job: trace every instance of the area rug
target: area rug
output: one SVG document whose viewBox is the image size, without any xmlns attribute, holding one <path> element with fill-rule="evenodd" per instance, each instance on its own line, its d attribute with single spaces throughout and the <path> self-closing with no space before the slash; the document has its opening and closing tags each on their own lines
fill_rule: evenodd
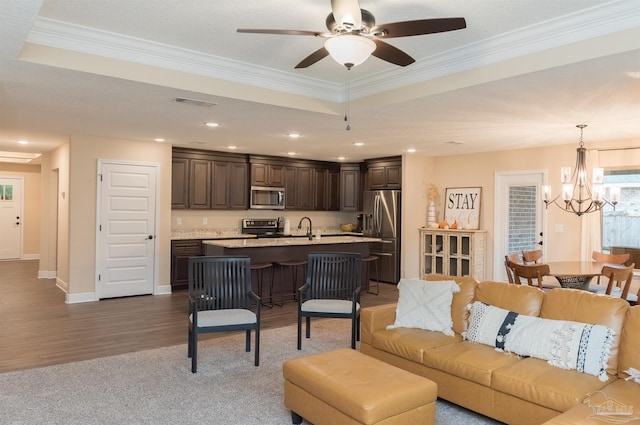
<svg viewBox="0 0 640 425">
<path fill-rule="evenodd" d="M 290 412 L 283 405 L 282 363 L 286 359 L 350 346 L 349 320 L 317 320 L 312 322 L 311 339 L 303 339 L 303 351 L 296 350 L 296 327 L 292 326 L 263 331 L 261 335 L 261 355 L 259 368 L 253 365 L 254 354 L 244 352 L 244 333 L 199 342 L 198 373 L 191 374 L 186 345 L 175 346 L 49 367 L 0 374 L 0 423 L 7 424 L 232 424 L 291 424 Z M 439 400 L 437 406 L 437 424 L 497 424 L 492 420 Z"/>
</svg>

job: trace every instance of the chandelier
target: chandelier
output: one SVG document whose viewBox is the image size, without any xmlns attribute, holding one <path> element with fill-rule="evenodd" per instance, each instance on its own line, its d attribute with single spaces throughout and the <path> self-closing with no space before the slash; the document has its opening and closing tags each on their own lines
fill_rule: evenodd
<svg viewBox="0 0 640 425">
<path fill-rule="evenodd" d="M 620 198 L 620 187 L 610 187 L 608 199 L 605 196 L 605 189 L 603 183 L 604 172 L 603 168 L 597 167 L 593 168 L 592 178 L 590 183 L 586 163 L 586 150 L 583 140 L 583 131 L 587 124 L 576 125 L 580 130 L 579 146 L 577 150 L 576 164 L 572 174 L 571 167 L 561 167 L 561 173 L 562 193 L 551 200 L 551 185 L 542 185 L 542 196 L 547 208 L 552 203 L 568 212 L 572 212 L 578 216 L 588 213 L 599 211 L 606 205 L 611 205 L 614 209 Z M 564 205 L 556 202 L 561 196 Z"/>
</svg>

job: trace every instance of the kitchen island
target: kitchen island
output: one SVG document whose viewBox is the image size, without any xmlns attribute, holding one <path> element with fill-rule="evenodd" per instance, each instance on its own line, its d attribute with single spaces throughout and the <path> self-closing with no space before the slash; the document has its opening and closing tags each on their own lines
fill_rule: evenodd
<svg viewBox="0 0 640 425">
<path fill-rule="evenodd" d="M 255 239 L 231 240 L 206 240 L 202 242 L 204 255 L 213 256 L 223 255 L 234 256 L 248 256 L 252 263 L 273 263 L 273 293 L 265 293 L 266 288 L 262 288 L 262 297 L 283 299 L 286 295 L 292 296 L 295 290 L 303 284 L 304 280 L 303 272 L 298 274 L 297 279 L 293 281 L 292 273 L 285 273 L 276 265 L 282 262 L 306 261 L 310 252 L 352 252 L 359 253 L 364 257 L 369 256 L 369 244 L 382 241 L 378 238 L 374 238 L 354 236 L 325 236 L 310 240 L 306 237 L 261 238 Z"/>
</svg>

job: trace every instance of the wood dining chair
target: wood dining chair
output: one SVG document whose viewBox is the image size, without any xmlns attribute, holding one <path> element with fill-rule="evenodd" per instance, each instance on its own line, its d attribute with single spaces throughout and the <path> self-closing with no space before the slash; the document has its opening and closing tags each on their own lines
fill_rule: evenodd
<svg viewBox="0 0 640 425">
<path fill-rule="evenodd" d="M 537 264 L 531 265 L 519 264 L 509 261 L 509 267 L 511 267 L 514 273 L 514 280 L 518 285 L 518 283 L 522 284 L 526 283 L 531 286 L 536 286 L 543 290 L 543 277 L 550 274 L 550 267 L 546 264 Z"/>
<path fill-rule="evenodd" d="M 602 275 L 608 278 L 609 282 L 605 291 L 604 294 L 614 297 L 618 297 L 626 300 L 633 305 L 637 304 L 638 300 L 638 294 L 629 294 L 634 271 L 635 264 L 632 264 L 628 267 L 618 266 L 611 266 L 605 265 L 602 269 Z"/>
<path fill-rule="evenodd" d="M 541 262 L 542 254 L 542 250 L 538 249 L 539 250 L 524 251 L 523 249 L 522 253 L 523 263 L 526 264 L 537 264 Z"/>
<path fill-rule="evenodd" d="M 516 253 L 508 255 L 505 255 L 505 260 L 504 262 L 506 275 L 507 275 L 508 282 L 513 284 L 517 282 L 515 281 L 514 277 L 514 272 L 512 268 L 511 268 L 509 264 L 510 262 L 515 263 L 519 263 L 520 261 L 519 254 Z"/>
<path fill-rule="evenodd" d="M 592 251 L 592 259 L 597 262 L 621 265 L 625 264 L 630 258 L 630 253 L 618 254 L 608 254 L 597 251 Z M 600 276 L 598 276 L 597 284 L 600 285 Z"/>
</svg>

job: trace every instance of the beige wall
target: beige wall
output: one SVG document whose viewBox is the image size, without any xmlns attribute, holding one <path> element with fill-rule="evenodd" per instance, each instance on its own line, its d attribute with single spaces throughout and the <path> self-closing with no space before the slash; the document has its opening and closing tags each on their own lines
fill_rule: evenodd
<svg viewBox="0 0 640 425">
<path fill-rule="evenodd" d="M 21 258 L 30 259 L 35 259 L 39 258 L 40 252 L 40 219 L 41 197 L 41 169 L 40 165 L 0 163 L 0 177 L 23 177 L 23 194 L 24 200 L 21 224 L 23 235 Z"/>
<path fill-rule="evenodd" d="M 167 144 L 152 143 L 126 140 L 107 139 L 87 136 L 72 137 L 70 145 L 70 155 L 69 218 L 71 224 L 69 230 L 69 281 L 68 296 L 72 301 L 90 300 L 95 291 L 96 262 L 95 260 L 96 246 L 97 159 L 159 164 L 158 184 L 159 194 L 157 201 L 159 216 L 157 226 L 159 230 L 156 236 L 156 251 L 158 260 L 155 287 L 170 285 L 170 264 L 167 260 L 170 256 L 171 209 L 170 205 L 171 167 L 171 146 Z"/>
<path fill-rule="evenodd" d="M 495 173 L 531 170 L 543 170 L 547 172 L 547 180 L 555 194 L 561 193 L 560 166 L 574 166 L 577 145 L 571 144 L 561 146 L 526 149 L 432 158 L 407 156 L 403 164 L 405 169 L 403 185 L 404 228 L 403 277 L 416 277 L 419 267 L 419 247 L 415 241 L 418 232 L 417 228 L 426 225 L 426 201 L 424 193 L 419 193 L 414 183 L 421 177 L 437 185 L 442 196 L 446 187 L 459 187 L 478 186 L 482 187 L 482 199 L 480 228 L 487 231 L 487 260 L 485 274 L 486 279 L 492 279 L 494 275 L 494 197 Z M 581 218 L 565 212 L 554 206 L 550 206 L 545 213 L 545 230 L 546 258 L 550 260 L 580 260 L 581 228 Z M 640 166 L 640 151 L 635 150 L 600 152 L 601 165 L 608 167 L 628 168 Z M 638 145 L 638 141 L 626 143 L 608 142 L 598 144 L 597 149 L 614 149 L 619 146 Z M 438 205 L 438 217 L 442 215 L 442 205 Z M 430 171 L 421 176 L 419 168 Z M 563 228 L 562 232 L 555 233 L 557 228 Z M 405 191 L 404 187 L 411 188 L 409 192 Z M 588 144 L 586 148 L 597 148 Z"/>
</svg>

